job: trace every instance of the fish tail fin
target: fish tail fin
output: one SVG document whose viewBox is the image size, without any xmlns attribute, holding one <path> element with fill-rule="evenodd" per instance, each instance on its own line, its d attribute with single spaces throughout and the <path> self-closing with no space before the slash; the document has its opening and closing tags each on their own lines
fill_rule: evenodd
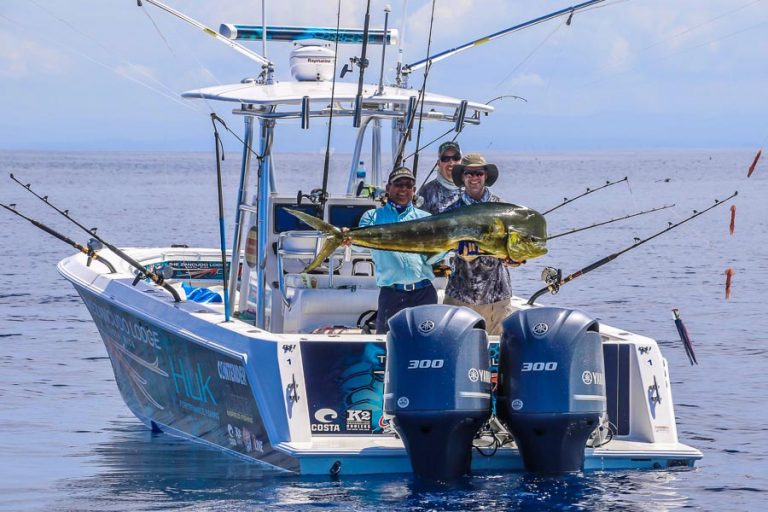
<svg viewBox="0 0 768 512">
<path fill-rule="evenodd" d="M 340 229 L 318 218 L 297 210 L 286 208 L 284 210 L 311 227 L 323 233 L 328 237 L 315 258 L 304 270 L 305 273 L 315 269 L 341 245 L 342 241 L 342 233 Z"/>
</svg>

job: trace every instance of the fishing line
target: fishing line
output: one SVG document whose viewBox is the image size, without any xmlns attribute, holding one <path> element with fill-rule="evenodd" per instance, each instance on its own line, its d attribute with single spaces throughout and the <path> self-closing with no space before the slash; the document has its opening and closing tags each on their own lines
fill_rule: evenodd
<svg viewBox="0 0 768 512">
<path fill-rule="evenodd" d="M 579 228 L 575 228 L 568 231 L 553 235 L 547 235 L 547 241 L 550 241 L 554 239 L 601 226 L 647 214 L 670 208 L 674 207 L 676 204 L 671 204 L 642 211 L 612 219 L 600 222 L 587 226 Z"/>
<path fill-rule="evenodd" d="M 547 43 L 560 29 L 561 27 L 565 25 L 566 21 L 560 23 L 526 56 L 499 82 L 494 86 L 494 90 L 500 87 L 508 80 L 536 53 L 541 49 L 543 45 Z"/>
<path fill-rule="evenodd" d="M 142 86 L 176 102 L 191 110 L 200 112 L 200 109 L 179 99 L 177 93 L 162 81 L 146 72 L 141 67 L 122 57 L 118 57 L 123 65 L 141 74 L 163 90 L 157 88 L 144 81 L 127 74 L 117 66 L 105 64 L 97 59 L 64 44 L 57 40 L 52 40 L 42 36 L 41 39 L 55 46 L 59 46 L 65 50 L 79 56 L 111 71 L 118 75 Z M 118 53 L 108 48 L 97 39 L 76 27 L 71 23 L 44 7 L 34 0 L 30 2 L 51 17 L 110 56 L 114 56 Z M 34 33 L 39 34 L 40 31 L 22 23 L 16 22 L 4 16 L 0 15 L 13 24 L 26 28 L 25 33 Z"/>
</svg>

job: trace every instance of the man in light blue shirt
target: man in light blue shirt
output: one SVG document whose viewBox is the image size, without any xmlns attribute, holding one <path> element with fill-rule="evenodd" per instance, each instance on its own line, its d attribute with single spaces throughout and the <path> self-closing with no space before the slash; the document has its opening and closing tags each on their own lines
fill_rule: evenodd
<svg viewBox="0 0 768 512">
<path fill-rule="evenodd" d="M 385 334 L 389 331 L 388 320 L 395 314 L 405 308 L 437 303 L 437 293 L 431 281 L 434 277 L 431 265 L 427 264 L 427 256 L 423 254 L 376 250 L 371 251 L 376 270 L 376 282 L 380 288 L 376 329 L 377 334 Z M 359 223 L 360 227 L 408 221 L 430 216 L 430 214 L 414 207 L 412 201 L 416 191 L 415 184 L 415 177 L 410 169 L 401 166 L 390 174 L 386 187 L 388 202 L 381 207 L 365 212 Z"/>
</svg>

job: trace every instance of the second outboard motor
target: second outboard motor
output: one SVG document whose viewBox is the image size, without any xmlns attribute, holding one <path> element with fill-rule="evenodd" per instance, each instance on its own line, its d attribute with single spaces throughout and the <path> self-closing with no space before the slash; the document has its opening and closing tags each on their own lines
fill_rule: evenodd
<svg viewBox="0 0 768 512">
<path fill-rule="evenodd" d="M 469 473 L 471 467 L 472 441 L 477 431 L 490 415 L 491 391 L 487 334 L 483 318 L 468 308 L 439 305 L 430 305 L 404 309 L 389 320 L 384 396 L 384 412 L 393 417 L 392 421 L 407 450 L 414 473 L 417 477 L 432 480 L 452 480 Z"/>
<path fill-rule="evenodd" d="M 598 322 L 579 311 L 552 307 L 542 307 L 518 311 L 504 321 L 500 348 L 498 409 L 500 418 L 505 421 L 514 436 L 526 470 L 541 473 L 553 473 L 579 471 L 583 469 L 585 444 L 589 435 L 599 424 L 600 417 L 606 410 L 606 400 L 603 356 Z"/>
</svg>

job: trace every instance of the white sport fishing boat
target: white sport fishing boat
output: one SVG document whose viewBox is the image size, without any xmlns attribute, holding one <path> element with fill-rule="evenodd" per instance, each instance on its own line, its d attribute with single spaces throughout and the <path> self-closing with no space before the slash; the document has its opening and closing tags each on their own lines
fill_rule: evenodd
<svg viewBox="0 0 768 512">
<path fill-rule="evenodd" d="M 395 86 L 335 82 L 333 49 L 319 40 L 336 37 L 336 29 L 223 25 L 217 36 L 244 53 L 256 55 L 233 41 L 238 39 L 300 40 L 291 55 L 292 81 L 275 81 L 272 64 L 264 59 L 265 71 L 261 78 L 185 92 L 182 97 L 231 104 L 245 127 L 236 221 L 231 251 L 209 248 L 167 247 L 99 251 L 96 259 L 81 253 L 62 260 L 57 269 L 79 292 L 104 340 L 121 394 L 131 411 L 150 429 L 195 441 L 251 461 L 302 474 L 371 474 L 415 471 L 418 476 L 449 478 L 471 471 L 506 470 L 556 471 L 692 467 L 702 452 L 679 442 L 668 367 L 655 340 L 597 322 L 584 313 L 512 300 L 518 312 L 507 320 L 502 338 L 487 335 L 481 318 L 468 310 L 443 305 L 414 308 L 393 318 L 390 336 L 368 334 L 369 317 L 376 310 L 378 292 L 369 250 L 338 250 L 315 274 L 302 272 L 325 238 L 285 212 L 286 207 L 310 213 L 337 227 L 355 227 L 362 213 L 380 204 L 372 197 L 360 197 L 356 173 L 366 135 L 371 142 L 371 170 L 366 182 L 379 186 L 388 172 L 382 169 L 381 125 L 391 123 L 393 162 L 411 122 L 441 122 L 458 129 L 478 124 L 494 111 L 490 105 L 408 88 L 404 79 Z M 336 122 L 360 121 L 350 163 L 347 189 L 339 193 L 299 195 L 274 189 L 276 168 L 271 151 L 277 125 L 292 122 L 324 127 L 331 111 Z M 369 43 L 392 44 L 398 33 L 386 29 L 368 32 Z M 364 30 L 344 30 L 345 40 L 361 43 Z M 201 25 L 155 0 L 145 0 L 194 24 Z M 547 16 L 566 15 L 594 2 L 587 2 Z M 445 278 L 435 280 L 441 301 Z M 207 302 L 211 296 L 223 297 L 223 302 Z"/>
</svg>

